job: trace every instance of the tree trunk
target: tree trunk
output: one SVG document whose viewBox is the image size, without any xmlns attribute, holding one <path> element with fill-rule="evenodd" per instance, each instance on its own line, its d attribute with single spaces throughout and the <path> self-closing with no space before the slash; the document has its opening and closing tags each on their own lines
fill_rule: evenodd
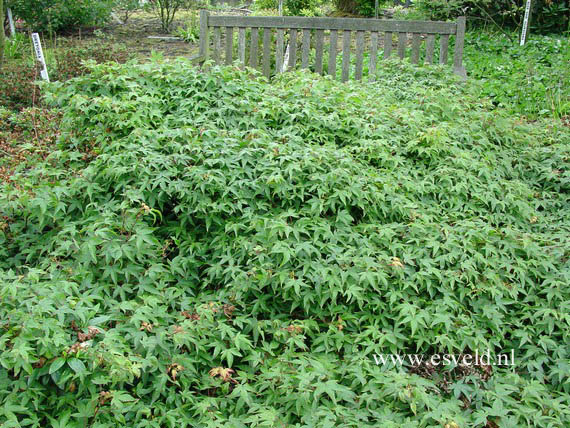
<svg viewBox="0 0 570 428">
<path fill-rule="evenodd" d="M 3 0 L 0 0 L 0 69 L 3 67 L 4 63 L 5 39 L 4 22 L 4 4 Z"/>
</svg>

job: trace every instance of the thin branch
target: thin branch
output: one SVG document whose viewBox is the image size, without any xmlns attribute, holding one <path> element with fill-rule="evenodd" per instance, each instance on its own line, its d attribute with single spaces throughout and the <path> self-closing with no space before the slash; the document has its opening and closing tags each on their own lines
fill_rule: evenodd
<svg viewBox="0 0 570 428">
<path fill-rule="evenodd" d="M 511 43 L 513 43 L 514 42 L 510 35 L 497 23 L 491 15 L 476 2 L 472 3 L 486 15 L 487 15 L 493 24 L 508 38 Z"/>
</svg>

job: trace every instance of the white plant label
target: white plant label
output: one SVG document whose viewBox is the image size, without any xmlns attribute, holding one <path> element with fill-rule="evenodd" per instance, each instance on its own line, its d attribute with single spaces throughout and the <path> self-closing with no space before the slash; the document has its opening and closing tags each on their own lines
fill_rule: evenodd
<svg viewBox="0 0 570 428">
<path fill-rule="evenodd" d="M 525 43 L 528 30 L 529 23 L 529 19 L 531 7 L 531 0 L 527 0 L 526 2 L 525 13 L 523 23 L 521 38 L 520 42 L 520 46 L 523 46 Z"/>
<path fill-rule="evenodd" d="M 286 72 L 287 70 L 289 60 L 290 52 L 289 53 L 290 46 L 291 45 L 287 44 L 283 61 L 282 70 L 282 72 Z"/>
<path fill-rule="evenodd" d="M 37 59 L 40 63 L 42 67 L 41 71 L 41 75 L 42 79 L 49 82 L 49 77 L 45 60 L 41 43 L 40 38 L 38 33 L 33 33 L 32 36 L 33 43 Z"/>
<path fill-rule="evenodd" d="M 9 24 L 11 36 L 14 36 L 16 33 L 15 25 L 14 22 L 12 12 L 10 8 L 7 8 L 7 13 Z"/>
</svg>

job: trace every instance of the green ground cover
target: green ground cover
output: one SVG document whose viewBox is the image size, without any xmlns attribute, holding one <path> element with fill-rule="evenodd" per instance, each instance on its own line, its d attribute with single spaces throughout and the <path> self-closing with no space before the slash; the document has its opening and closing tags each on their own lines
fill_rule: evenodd
<svg viewBox="0 0 570 428">
<path fill-rule="evenodd" d="M 8 139 L 37 139 L 37 126 L 51 127 L 45 150 L 5 166 L 10 174 L 0 190 L 0 421 L 5 426 L 128 427 L 521 427 L 566 427 L 570 421 L 569 344 L 570 308 L 569 182 L 570 131 L 561 119 L 539 117 L 532 124 L 481 95 L 480 85 L 459 82 L 448 71 L 391 62 L 383 64 L 375 85 L 343 84 L 302 72 L 281 75 L 271 85 L 231 66 L 201 73 L 182 61 L 154 61 L 145 64 L 93 65 L 92 73 L 44 89 L 49 107 L 60 115 L 40 125 L 31 113 L 1 112 L 5 151 L 15 149 Z M 374 354 L 471 354 L 489 349 L 491 354 L 515 352 L 515 366 L 447 366 L 375 364 Z"/>
<path fill-rule="evenodd" d="M 516 44 L 517 34 L 512 34 L 513 42 L 509 40 L 502 34 L 474 31 L 467 34 L 465 54 L 465 62 L 470 78 L 481 81 L 481 95 L 491 98 L 494 104 L 505 109 L 515 115 L 523 115 L 529 118 L 548 117 L 559 118 L 570 115 L 570 40 L 567 36 L 553 35 L 549 36 L 532 35 L 523 47 Z"/>
</svg>

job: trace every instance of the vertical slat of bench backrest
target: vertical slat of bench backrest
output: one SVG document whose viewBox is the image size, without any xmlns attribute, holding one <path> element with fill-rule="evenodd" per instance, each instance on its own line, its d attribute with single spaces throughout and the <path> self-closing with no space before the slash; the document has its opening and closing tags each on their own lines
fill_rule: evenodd
<svg viewBox="0 0 570 428">
<path fill-rule="evenodd" d="M 370 60 L 369 58 L 369 81 L 372 82 L 375 80 L 376 74 L 377 48 L 378 48 L 378 32 L 372 32 L 371 35 Z"/>
<path fill-rule="evenodd" d="M 418 64 L 419 61 L 420 47 L 421 38 L 419 33 L 413 33 L 412 43 L 412 47 L 411 62 L 414 64 Z"/>
<path fill-rule="evenodd" d="M 385 32 L 384 41 L 384 59 L 385 59 L 389 58 L 391 54 L 393 41 L 392 38 L 392 32 Z"/>
<path fill-rule="evenodd" d="M 288 62 L 287 67 L 288 65 L 288 70 L 290 70 L 294 69 L 296 63 L 297 45 L 297 30 L 295 29 L 291 29 L 290 33 L 289 48 L 289 55 Z"/>
<path fill-rule="evenodd" d="M 246 63 L 245 59 L 246 51 L 246 31 L 245 33 L 246 28 L 244 27 L 239 27 L 238 34 L 238 58 L 240 63 L 240 67 L 244 70 Z"/>
<path fill-rule="evenodd" d="M 283 71 L 284 39 L 284 29 L 277 29 L 276 46 L 276 52 L 275 71 L 277 75 Z"/>
<path fill-rule="evenodd" d="M 363 63 L 364 45 L 364 31 L 357 31 L 356 38 L 356 52 L 355 75 L 355 80 L 362 80 Z"/>
<path fill-rule="evenodd" d="M 440 40 L 440 64 L 447 64 L 448 58 L 448 53 L 449 35 L 443 34 L 445 35 L 441 35 Z"/>
<path fill-rule="evenodd" d="M 251 30 L 251 39 L 250 54 L 250 58 L 249 63 L 251 68 L 253 68 L 257 69 L 258 65 L 258 47 L 259 43 L 258 41 L 259 33 L 259 29 L 256 27 L 252 27 Z"/>
<path fill-rule="evenodd" d="M 343 33 L 343 46 L 342 69 L 341 80 L 344 82 L 348 80 L 350 68 L 350 55 L 351 35 L 351 31 L 345 30 Z"/>
<path fill-rule="evenodd" d="M 338 33 L 335 29 L 330 31 L 329 41 L 330 45 L 329 46 L 329 55 L 328 70 L 328 74 L 334 78 L 336 75 L 336 61 L 337 53 L 338 37 Z"/>
<path fill-rule="evenodd" d="M 219 65 L 221 64 L 221 27 L 214 27 L 213 34 L 213 58 L 216 64 Z"/>
<path fill-rule="evenodd" d="M 209 35 L 208 26 L 208 12 L 204 10 L 200 10 L 200 31 L 199 50 L 199 54 L 204 60 L 208 59 Z"/>
<path fill-rule="evenodd" d="M 426 62 L 429 64 L 433 64 L 434 51 L 435 39 L 435 35 L 430 33 L 427 37 L 426 44 Z"/>
<path fill-rule="evenodd" d="M 308 68 L 309 64 L 310 44 L 311 33 L 309 29 L 305 29 L 303 30 L 302 51 L 302 56 L 301 67 L 304 69 Z"/>
<path fill-rule="evenodd" d="M 398 35 L 398 55 L 400 59 L 404 59 L 405 55 L 405 51 L 407 40 L 407 33 L 403 32 L 399 32 Z"/>
<path fill-rule="evenodd" d="M 200 38 L 199 47 L 200 57 L 205 61 L 211 56 L 217 64 L 224 62 L 230 65 L 234 58 L 234 43 L 233 36 L 234 28 L 238 28 L 237 54 L 242 69 L 248 63 L 253 68 L 261 67 L 263 74 L 270 78 L 271 72 L 272 31 L 276 30 L 275 47 L 275 73 L 280 73 L 285 69 L 294 69 L 299 55 L 302 68 L 308 68 L 311 48 L 311 31 L 315 31 L 315 56 L 314 71 L 322 75 L 324 55 L 324 35 L 326 30 L 330 30 L 329 43 L 328 73 L 336 78 L 336 68 L 338 33 L 343 32 L 341 81 L 347 81 L 350 75 L 351 46 L 352 32 L 356 32 L 356 43 L 354 76 L 357 81 L 363 79 L 363 67 L 366 33 L 370 31 L 370 55 L 368 80 L 373 81 L 376 75 L 379 34 L 384 33 L 383 58 L 390 58 L 393 49 L 392 36 L 397 33 L 397 53 L 399 58 L 405 59 L 408 48 L 408 39 L 411 34 L 411 62 L 415 64 L 424 63 L 421 45 L 425 38 L 425 62 L 430 64 L 434 63 L 436 35 L 440 37 L 439 63 L 444 64 L 448 63 L 449 39 L 450 35 L 455 35 L 455 44 L 453 56 L 453 64 L 454 72 L 465 77 L 465 70 L 462 63 L 465 29 L 465 17 L 458 18 L 457 23 L 411 21 L 393 21 L 370 19 L 336 18 L 272 17 L 210 16 L 206 11 L 200 11 Z M 283 64 L 286 32 L 289 36 L 287 64 Z M 209 52 L 209 27 L 213 27 L 213 52 Z M 259 57 L 259 29 L 263 29 L 262 48 L 262 58 Z M 222 59 L 221 40 L 225 28 L 225 58 Z M 249 62 L 246 58 L 248 52 L 248 39 L 250 39 Z M 251 39 L 246 33 L 251 27 Z M 302 41 L 297 40 L 302 34 Z"/>
<path fill-rule="evenodd" d="M 463 52 L 464 46 L 464 42 L 466 23 L 466 17 L 459 17 L 457 21 L 457 26 L 455 42 L 454 55 L 454 72 L 462 77 L 466 77 L 465 71 L 462 62 Z"/>
<path fill-rule="evenodd" d="M 271 33 L 271 28 L 264 28 L 263 31 L 263 73 L 268 79 L 270 76 L 270 55 Z"/>
<path fill-rule="evenodd" d="M 322 74 L 323 57 L 324 43 L 324 31 L 323 29 L 316 30 L 315 59 L 315 73 Z"/>
<path fill-rule="evenodd" d="M 233 60 L 233 27 L 226 27 L 225 54 L 225 64 L 227 65 L 231 65 Z"/>
</svg>

